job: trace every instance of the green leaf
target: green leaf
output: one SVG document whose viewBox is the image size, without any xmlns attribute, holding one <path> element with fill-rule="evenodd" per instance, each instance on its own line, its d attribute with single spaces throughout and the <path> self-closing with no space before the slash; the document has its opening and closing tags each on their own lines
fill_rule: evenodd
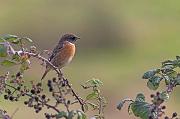
<svg viewBox="0 0 180 119">
<path fill-rule="evenodd" d="M 172 72 L 174 68 L 174 66 L 172 65 L 167 65 L 162 68 L 162 72 L 165 73 Z"/>
<path fill-rule="evenodd" d="M 8 34 L 3 37 L 2 38 L 9 42 L 16 44 L 18 44 L 20 41 L 21 40 L 17 37 L 19 36 L 13 35 Z"/>
<path fill-rule="evenodd" d="M 6 57 L 8 55 L 7 50 L 7 49 L 4 45 L 0 44 L 0 57 Z"/>
<path fill-rule="evenodd" d="M 160 72 L 160 69 L 153 69 L 155 70 L 150 70 L 144 73 L 143 77 L 141 78 L 145 79 L 148 79 L 153 77 L 156 73 Z"/>
<path fill-rule="evenodd" d="M 131 109 L 133 113 L 136 117 L 140 117 L 142 119 L 149 119 L 150 116 L 153 116 L 153 119 L 154 119 L 156 115 L 153 115 L 150 110 L 150 104 L 149 104 L 145 102 L 136 101 L 132 103 L 131 104 Z"/>
<path fill-rule="evenodd" d="M 180 56 L 176 56 L 176 59 L 179 60 L 180 60 Z"/>
<path fill-rule="evenodd" d="M 152 77 L 151 77 L 147 83 L 148 88 L 152 90 L 157 90 L 159 86 L 160 82 L 162 79 L 162 78 L 158 76 L 154 76 Z"/>
<path fill-rule="evenodd" d="M 12 60 L 19 62 L 21 59 L 21 58 L 18 53 L 16 53 L 12 56 Z"/>
<path fill-rule="evenodd" d="M 180 67 L 180 63 L 179 56 L 176 56 L 176 60 L 167 60 L 162 63 L 162 67 L 164 67 L 170 65 L 174 66 L 175 67 Z"/>
<path fill-rule="evenodd" d="M 166 100 L 165 101 L 169 99 L 169 94 L 165 91 L 159 94 L 161 95 L 159 95 L 160 99 Z"/>
<path fill-rule="evenodd" d="M 177 76 L 177 72 L 173 70 L 172 71 L 167 73 L 167 75 L 171 78 L 176 78 Z"/>
<path fill-rule="evenodd" d="M 7 34 L 2 37 L 2 38 L 6 40 L 8 40 L 17 39 L 18 37 L 19 36 L 8 34 Z"/>
<path fill-rule="evenodd" d="M 104 84 L 98 79 L 94 79 L 94 77 L 92 80 L 88 80 L 85 84 L 86 84 L 86 86 L 98 87 Z"/>
<path fill-rule="evenodd" d="M 179 66 L 179 60 L 174 60 L 173 63 L 174 66 Z"/>
<path fill-rule="evenodd" d="M 67 119 L 73 119 L 73 118 L 77 113 L 77 111 L 75 110 L 71 110 L 73 111 L 68 112 L 68 116 Z"/>
<path fill-rule="evenodd" d="M 0 38 L 0 42 L 4 42 L 6 41 L 2 38 Z"/>
<path fill-rule="evenodd" d="M 142 93 L 138 93 L 140 94 L 137 94 L 135 102 L 136 101 L 145 102 L 145 97 Z"/>
<path fill-rule="evenodd" d="M 180 85 L 180 74 L 177 74 L 177 76 L 175 80 L 174 80 L 176 85 Z"/>
<path fill-rule="evenodd" d="M 77 119 L 82 119 L 83 117 L 81 113 L 79 112 L 77 113 L 78 115 Z"/>
<path fill-rule="evenodd" d="M 174 63 L 175 62 L 171 60 L 167 60 L 163 62 L 162 61 L 162 65 L 163 67 L 167 65 L 173 65 Z"/>
<path fill-rule="evenodd" d="M 90 100 L 95 99 L 98 97 L 98 93 L 95 91 L 93 92 L 88 95 L 87 94 L 86 100 Z"/>
<path fill-rule="evenodd" d="M 59 119 L 64 117 L 67 118 L 68 116 L 68 114 L 66 112 L 62 111 L 60 112 L 56 115 L 56 118 Z"/>
<path fill-rule="evenodd" d="M 27 61 L 23 61 L 21 64 L 20 71 L 23 72 L 28 69 L 29 69 L 30 65 L 30 60 L 25 60 Z"/>
<path fill-rule="evenodd" d="M 5 60 L 1 62 L 1 65 L 9 67 L 12 66 L 16 65 L 16 62 L 9 60 Z"/>
<path fill-rule="evenodd" d="M 78 115 L 77 119 L 87 119 L 86 115 L 82 112 L 80 111 L 78 111 L 77 114 Z"/>
<path fill-rule="evenodd" d="M 102 85 L 103 83 L 98 79 L 93 79 L 93 84 L 98 85 Z"/>
</svg>

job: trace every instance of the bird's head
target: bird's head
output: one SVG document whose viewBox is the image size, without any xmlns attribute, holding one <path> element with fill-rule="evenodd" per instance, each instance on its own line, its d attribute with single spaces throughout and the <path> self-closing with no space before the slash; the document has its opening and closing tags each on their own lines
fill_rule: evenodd
<svg viewBox="0 0 180 119">
<path fill-rule="evenodd" d="M 60 42 L 68 41 L 69 42 L 74 43 L 79 39 L 81 38 L 77 36 L 76 35 L 71 33 L 66 33 L 68 34 L 65 34 L 61 37 Z"/>
</svg>

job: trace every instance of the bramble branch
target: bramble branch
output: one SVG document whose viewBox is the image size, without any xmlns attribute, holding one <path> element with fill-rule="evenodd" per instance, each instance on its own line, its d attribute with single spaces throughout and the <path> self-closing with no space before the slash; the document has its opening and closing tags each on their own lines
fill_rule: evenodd
<svg viewBox="0 0 180 119">
<path fill-rule="evenodd" d="M 68 80 L 64 78 L 62 73 L 61 70 L 60 70 L 55 66 L 47 59 L 42 56 L 38 53 L 34 53 L 25 51 L 15 51 L 9 43 L 5 42 L 4 45 L 5 43 L 8 48 L 9 46 L 9 52 L 12 54 L 16 54 L 16 53 L 20 55 L 20 56 L 24 55 L 28 55 L 29 57 L 33 57 L 43 61 L 44 62 L 48 65 L 49 65 L 55 70 L 57 74 L 59 79 L 61 80 L 62 79 L 65 83 L 71 90 L 73 94 L 80 104 L 82 108 L 83 112 L 84 110 L 84 106 L 83 108 L 84 103 L 85 102 L 81 99 L 79 97 L 75 92 L 71 85 L 70 85 Z"/>
<path fill-rule="evenodd" d="M 57 112 L 58 113 L 61 111 L 56 108 L 54 108 L 56 107 L 49 104 L 43 102 L 42 100 L 38 99 L 39 102 L 42 103 L 46 106 L 48 107 L 46 108 L 51 108 Z M 20 90 L 19 90 L 13 86 L 9 85 L 10 84 L 5 83 L 5 86 L 7 86 L 14 89 L 14 92 L 19 91 L 21 94 Z M 31 94 L 25 93 L 23 94 L 31 98 L 36 98 L 31 95 Z"/>
<path fill-rule="evenodd" d="M 72 87 L 68 80 L 63 75 L 63 73 L 46 58 L 41 55 L 42 53 L 37 52 L 35 46 L 31 46 L 29 50 L 25 48 L 24 41 L 32 42 L 32 40 L 26 37 L 21 38 L 14 35 L 8 35 L 0 38 L 0 57 L 5 57 L 6 59 L 1 62 L 1 65 L 6 66 L 20 65 L 20 70 L 15 74 L 10 75 L 8 72 L 5 76 L 0 76 L 0 93 L 4 95 L 4 100 L 17 101 L 21 98 L 19 97 L 25 96 L 29 98 L 23 103 L 29 107 L 33 107 L 36 113 L 40 112 L 44 106 L 48 109 L 52 109 L 57 113 L 53 114 L 45 113 L 45 117 L 48 119 L 55 118 L 59 119 L 62 118 L 68 119 L 72 119 L 77 116 L 78 119 L 87 119 L 85 112 L 89 110 L 89 106 L 94 110 L 98 111 L 98 114 L 93 115 L 93 118 L 104 119 L 103 111 L 107 103 L 104 97 L 100 93 L 99 87 L 103 84 L 100 80 L 96 79 L 89 80 L 83 85 L 82 85 L 84 89 L 91 89 L 91 92 L 87 95 L 85 100 L 78 95 Z M 53 98 L 49 99 L 47 95 L 43 94 L 43 90 L 42 83 L 35 83 L 31 80 L 31 87 L 25 86 L 25 80 L 23 80 L 23 72 L 30 68 L 31 63 L 30 60 L 31 58 L 35 58 L 42 61 L 47 65 L 51 66 L 54 71 L 58 74 L 50 80 L 47 81 L 47 86 L 52 97 Z M 76 104 L 77 103 L 82 107 L 79 109 L 75 109 L 71 110 L 70 105 Z M 20 50 L 14 50 L 11 44 L 12 43 L 20 47 Z M 58 107 L 61 103 L 66 109 L 66 111 L 60 110 L 59 111 Z M 52 103 L 53 103 L 53 100 L 55 104 L 50 104 L 50 100 L 53 99 Z M 69 100 L 69 95 L 74 98 Z"/>
</svg>

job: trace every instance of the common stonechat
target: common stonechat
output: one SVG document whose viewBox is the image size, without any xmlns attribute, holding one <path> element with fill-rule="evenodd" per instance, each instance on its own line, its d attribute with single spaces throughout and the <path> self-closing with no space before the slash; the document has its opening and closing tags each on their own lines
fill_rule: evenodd
<svg viewBox="0 0 180 119">
<path fill-rule="evenodd" d="M 61 69 L 65 66 L 69 64 L 72 60 L 75 54 L 75 50 L 76 50 L 75 46 L 75 42 L 79 39 L 80 39 L 79 37 L 73 34 L 69 33 L 68 33 L 64 35 L 63 35 L 56 46 L 53 50 L 53 51 L 48 59 L 49 61 L 50 62 L 55 66 L 60 69 Z M 41 80 L 44 79 L 44 78 L 47 74 L 52 68 L 50 65 L 46 64 L 46 68 L 45 72 L 42 77 Z"/>
</svg>

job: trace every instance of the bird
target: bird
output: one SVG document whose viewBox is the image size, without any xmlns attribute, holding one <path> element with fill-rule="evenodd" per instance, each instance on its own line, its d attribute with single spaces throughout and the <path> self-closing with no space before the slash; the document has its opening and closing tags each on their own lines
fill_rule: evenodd
<svg viewBox="0 0 180 119">
<path fill-rule="evenodd" d="M 71 62 L 75 54 L 76 49 L 75 44 L 78 39 L 80 39 L 80 37 L 75 35 L 76 34 L 69 33 L 67 33 L 63 35 L 62 36 L 57 44 L 50 55 L 49 56 L 48 61 L 50 62 L 56 67 L 60 70 L 61 69 L 67 65 Z M 47 74 L 52 68 L 52 66 L 51 66 L 46 63 L 46 69 L 41 79 L 42 80 L 44 79 Z"/>
</svg>

